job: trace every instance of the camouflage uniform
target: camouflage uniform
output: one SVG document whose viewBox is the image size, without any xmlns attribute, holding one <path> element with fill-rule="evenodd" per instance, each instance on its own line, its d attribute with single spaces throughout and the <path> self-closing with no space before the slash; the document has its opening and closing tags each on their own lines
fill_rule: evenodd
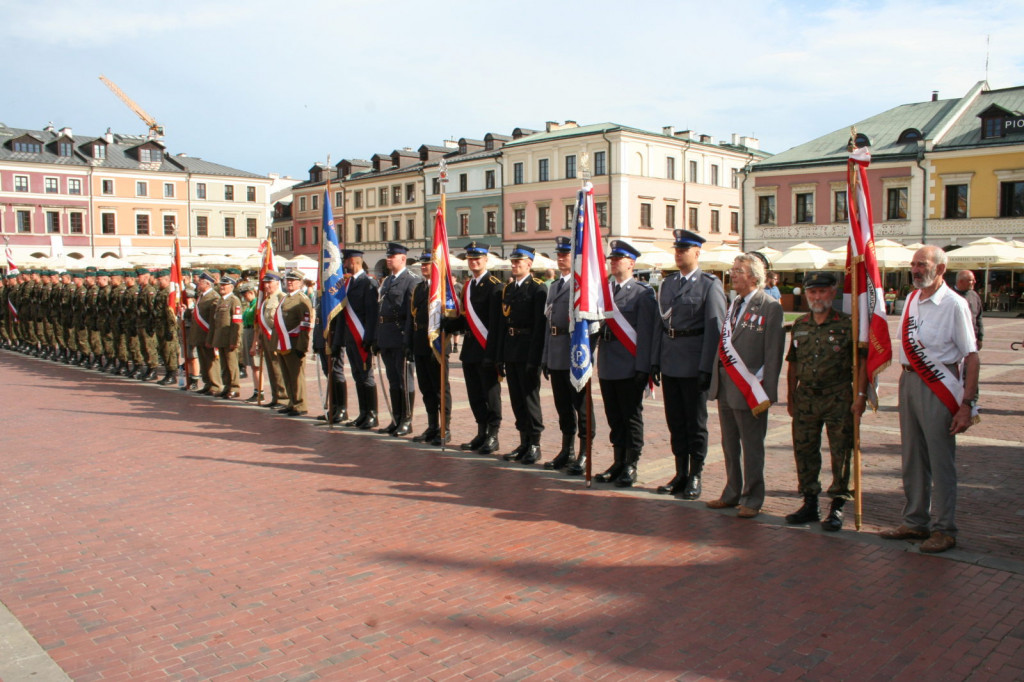
<svg viewBox="0 0 1024 682">
<path fill-rule="evenodd" d="M 167 287 L 158 289 L 153 300 L 153 311 L 157 343 L 161 362 L 165 370 L 165 376 L 159 383 L 165 385 L 170 384 L 179 364 L 179 352 L 176 332 L 177 328 L 177 319 L 175 313 L 169 306 L 169 296 L 171 289 Z M 158 272 L 158 276 L 163 274 Z"/>
<path fill-rule="evenodd" d="M 123 299 L 127 288 L 123 281 L 112 287 L 109 302 L 111 321 L 111 328 L 114 357 L 116 361 L 114 373 L 119 373 L 127 364 L 128 359 L 127 348 L 127 343 L 121 311 L 123 310 Z M 118 271 L 119 275 L 123 277 L 123 271 Z"/>
<path fill-rule="evenodd" d="M 87 360 L 90 352 L 89 332 L 87 324 L 87 309 L 86 298 L 88 290 L 87 285 L 83 282 L 75 291 L 73 302 L 73 325 L 77 350 L 80 355 L 78 364 Z"/>
<path fill-rule="evenodd" d="M 146 373 L 151 377 L 155 377 L 155 369 L 160 363 L 161 359 L 158 352 L 156 332 L 156 323 L 154 309 L 154 300 L 157 290 L 150 280 L 146 285 L 140 285 L 138 295 L 136 299 L 136 316 L 137 332 L 141 353 L 144 359 L 144 363 L 150 370 Z"/>
<path fill-rule="evenodd" d="M 109 284 L 99 288 L 97 303 L 99 332 L 102 346 L 102 353 L 105 359 L 104 369 L 106 369 L 106 363 L 112 362 L 114 357 L 113 320 L 111 308 L 111 303 L 113 287 Z"/>
<path fill-rule="evenodd" d="M 145 364 L 141 349 L 138 333 L 137 301 L 139 294 L 139 288 L 137 283 L 128 285 L 122 299 L 122 307 L 120 313 L 123 319 L 123 327 L 126 338 L 126 343 L 129 362 L 134 364 L 134 369 L 139 370 Z"/>
<path fill-rule="evenodd" d="M 78 350 L 77 337 L 74 325 L 74 302 L 78 285 L 73 281 L 63 286 L 61 297 L 61 310 L 64 339 L 64 344 L 67 349 L 66 361 L 70 361 L 72 355 Z"/>
<path fill-rule="evenodd" d="M 850 500 L 853 496 L 850 487 L 851 457 L 853 441 L 853 370 L 852 363 L 853 341 L 851 316 L 833 309 L 823 324 L 817 325 L 809 312 L 793 324 L 792 339 L 786 361 L 798 363 L 798 385 L 789 397 L 795 408 L 792 423 L 792 433 L 800 494 L 806 496 L 817 496 L 821 490 L 819 479 L 821 464 L 821 429 L 825 425 L 830 447 L 833 479 L 828 491 L 829 497 Z"/>
</svg>

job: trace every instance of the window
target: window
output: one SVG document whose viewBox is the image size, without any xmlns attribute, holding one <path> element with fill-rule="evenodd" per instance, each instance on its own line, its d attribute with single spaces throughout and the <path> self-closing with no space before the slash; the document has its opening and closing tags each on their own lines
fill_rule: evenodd
<svg viewBox="0 0 1024 682">
<path fill-rule="evenodd" d="M 598 176 L 607 174 L 606 157 L 606 151 L 597 151 L 594 155 L 594 175 Z"/>
<path fill-rule="evenodd" d="M 431 193 L 435 195 L 440 194 L 440 178 L 435 176 L 432 180 L 431 189 Z"/>
<path fill-rule="evenodd" d="M 253 238 L 257 237 L 257 231 L 258 227 L 256 218 L 246 218 L 246 236 L 249 238 Z"/>
<path fill-rule="evenodd" d="M 459 191 L 464 192 L 468 191 L 468 175 L 465 173 L 461 173 L 459 176 Z"/>
<path fill-rule="evenodd" d="M 640 226 L 644 228 L 651 228 L 651 204 L 646 202 L 640 203 Z"/>
<path fill-rule="evenodd" d="M 982 138 L 985 139 L 1003 137 L 1005 133 L 1004 122 L 1004 118 L 1000 116 L 983 118 L 982 123 Z"/>
<path fill-rule="evenodd" d="M 45 193 L 50 194 L 54 194 L 59 193 L 59 182 L 58 178 L 52 177 L 48 177 L 44 179 L 44 189 Z"/>
<path fill-rule="evenodd" d="M 538 218 L 538 231 L 550 231 L 550 206 L 539 206 L 537 214 Z"/>
<path fill-rule="evenodd" d="M 313 212 L 319 210 L 319 195 L 314 193 L 311 197 L 311 208 Z"/>
<path fill-rule="evenodd" d="M 196 183 L 196 195 L 197 199 L 207 199 L 207 190 L 206 183 Z"/>
<path fill-rule="evenodd" d="M 730 226 L 730 230 L 731 234 L 739 234 L 739 216 L 738 212 L 732 212 L 731 215 Z"/>
<path fill-rule="evenodd" d="M 945 185 L 945 218 L 968 218 L 968 185 L 965 184 Z"/>
<path fill-rule="evenodd" d="M 720 210 L 711 210 L 711 214 L 710 231 L 713 233 L 720 233 Z"/>
<path fill-rule="evenodd" d="M 173 183 L 164 183 L 163 187 L 164 191 L 164 198 L 173 198 L 175 195 L 175 188 Z"/>
<path fill-rule="evenodd" d="M 149 235 L 149 214 L 136 214 L 136 234 L 141 235 Z"/>
<path fill-rule="evenodd" d="M 354 242 L 358 244 L 363 241 L 363 226 L 362 221 L 356 221 L 354 225 Z"/>
<path fill-rule="evenodd" d="M 575 221 L 576 217 L 575 212 L 575 204 L 569 204 L 565 206 L 565 220 L 563 229 L 568 230 L 575 227 Z"/>
<path fill-rule="evenodd" d="M 234 189 L 233 185 L 225 185 L 224 190 L 224 201 L 234 201 Z"/>
<path fill-rule="evenodd" d="M 392 203 L 396 205 L 400 205 L 402 201 L 402 189 L 401 185 L 396 185 L 391 188 L 392 190 Z"/>
<path fill-rule="evenodd" d="M 886 220 L 905 220 L 908 216 L 908 188 L 904 187 L 889 188 L 886 194 L 887 198 L 886 215 Z"/>
<path fill-rule="evenodd" d="M 208 216 L 196 216 L 196 235 L 202 237 L 208 236 Z"/>
<path fill-rule="evenodd" d="M 469 236 L 469 213 L 462 213 L 458 215 L 459 223 L 459 232 L 460 236 Z"/>
<path fill-rule="evenodd" d="M 526 232 L 526 213 L 525 208 L 516 208 L 514 211 L 514 232 Z"/>
<path fill-rule="evenodd" d="M 101 193 L 104 195 L 114 195 L 114 180 L 105 179 L 101 181 Z"/>
<path fill-rule="evenodd" d="M 30 142 L 15 142 L 13 145 L 15 152 L 35 153 L 39 153 L 42 151 L 42 147 L 40 143 Z"/>
<path fill-rule="evenodd" d="M 575 155 L 567 155 L 565 158 L 565 179 L 573 179 L 577 177 L 577 159 Z"/>
<path fill-rule="evenodd" d="M 608 223 L 607 202 L 597 202 L 595 204 L 598 226 L 600 228 L 608 228 Z"/>
<path fill-rule="evenodd" d="M 383 187 L 378 189 L 379 199 L 379 206 L 383 207 L 388 206 L 389 192 L 388 188 Z"/>
<path fill-rule="evenodd" d="M 334 199 L 334 208 L 341 208 L 343 205 L 344 195 L 344 191 L 336 191 Z"/>
<path fill-rule="evenodd" d="M 362 208 L 363 202 L 363 193 L 360 189 L 359 191 L 353 191 L 353 196 L 354 208 L 358 209 Z"/>
<path fill-rule="evenodd" d="M 68 179 L 68 193 L 72 195 L 82 195 L 82 183 L 80 179 Z"/>
<path fill-rule="evenodd" d="M 380 232 L 380 237 L 381 241 L 389 241 L 388 232 L 388 226 L 387 221 L 382 220 L 379 224 Z"/>
<path fill-rule="evenodd" d="M 846 222 L 848 219 L 848 210 L 847 191 L 845 190 L 834 191 L 834 201 L 833 222 Z"/>
<path fill-rule="evenodd" d="M 83 234 L 83 213 L 74 212 L 69 214 L 69 232 L 72 234 Z"/>
<path fill-rule="evenodd" d="M 519 185 L 523 183 L 523 162 L 518 162 L 513 165 L 513 184 Z"/>
<path fill-rule="evenodd" d="M 299 229 L 299 245 L 302 246 L 306 245 L 306 229 L 307 228 L 303 227 Z"/>
<path fill-rule="evenodd" d="M 28 176 L 15 175 L 14 180 L 14 188 L 16 192 L 29 192 L 29 180 Z"/>
<path fill-rule="evenodd" d="M 60 216 L 59 212 L 53 211 L 48 211 L 45 213 L 46 223 L 46 233 L 60 233 Z"/>
<path fill-rule="evenodd" d="M 311 235 L 312 238 L 310 242 L 314 245 L 318 244 L 318 240 L 320 232 L 320 227 L 310 227 Z"/>
<path fill-rule="evenodd" d="M 406 239 L 411 240 L 415 239 L 415 219 L 407 219 L 407 226 Z"/>
<path fill-rule="evenodd" d="M 1002 182 L 1000 185 L 1000 217 L 1017 217 L 1024 216 L 1024 182 Z"/>
<path fill-rule="evenodd" d="M 698 213 L 698 209 L 695 207 L 690 207 L 688 210 L 688 223 L 687 228 L 695 232 L 699 231 Z"/>
<path fill-rule="evenodd" d="M 734 190 L 739 188 L 739 172 L 736 168 L 731 171 L 731 186 Z"/>
<path fill-rule="evenodd" d="M 497 234 L 497 230 L 496 211 L 488 211 L 485 213 L 486 219 L 486 234 L 491 235 Z"/>
<path fill-rule="evenodd" d="M 173 236 L 175 233 L 176 220 L 174 214 L 165 214 L 163 217 L 163 235 Z"/>
<path fill-rule="evenodd" d="M 814 199 L 814 194 L 809 192 L 795 194 L 795 214 L 794 223 L 814 223 L 814 209 L 813 205 Z"/>
<path fill-rule="evenodd" d="M 159 163 L 162 158 L 162 152 L 158 149 L 139 149 L 139 160 L 143 163 Z"/>
<path fill-rule="evenodd" d="M 400 230 L 401 224 L 399 220 L 393 220 L 393 232 L 395 240 L 401 239 L 401 234 Z"/>
<path fill-rule="evenodd" d="M 31 232 L 31 212 L 27 210 L 16 210 L 16 218 L 17 232 L 22 233 L 26 233 Z"/>
<path fill-rule="evenodd" d="M 897 141 L 898 144 L 906 144 L 911 142 L 915 142 L 922 139 L 922 134 L 917 128 L 908 128 L 901 132 Z"/>
<path fill-rule="evenodd" d="M 666 221 L 665 225 L 666 229 L 674 229 L 676 222 L 676 206 L 673 204 L 666 204 Z"/>
<path fill-rule="evenodd" d="M 106 155 L 106 144 L 93 144 L 92 150 L 93 158 L 97 160 L 101 160 L 105 159 Z"/>
<path fill-rule="evenodd" d="M 299 196 L 299 212 L 305 212 L 307 208 L 307 196 Z"/>
<path fill-rule="evenodd" d="M 416 187 L 415 183 L 407 183 L 405 187 L 405 199 L 406 203 L 411 203 L 415 202 L 416 198 Z"/>
<path fill-rule="evenodd" d="M 763 196 L 758 197 L 758 224 L 763 225 L 774 224 L 776 219 L 775 216 L 775 195 Z"/>
<path fill-rule="evenodd" d="M 698 182 L 698 162 L 692 159 L 689 163 L 689 182 Z"/>
<path fill-rule="evenodd" d="M 717 186 L 719 185 L 719 166 L 716 164 L 712 164 L 710 168 L 711 172 L 711 179 L 710 184 Z"/>
<path fill-rule="evenodd" d="M 224 237 L 235 237 L 235 219 L 232 217 L 224 217 Z"/>
<path fill-rule="evenodd" d="M 257 194 L 255 186 L 247 186 L 246 191 L 247 202 L 255 202 Z"/>
<path fill-rule="evenodd" d="M 538 162 L 538 182 L 545 182 L 549 180 L 549 159 L 540 159 Z"/>
<path fill-rule="evenodd" d="M 671 180 L 675 180 L 675 165 L 676 159 L 673 157 L 666 157 L 666 178 Z"/>
<path fill-rule="evenodd" d="M 148 196 L 148 183 L 143 181 L 137 181 L 136 184 L 136 196 L 140 197 L 144 197 Z"/>
<path fill-rule="evenodd" d="M 101 234 L 116 234 L 116 217 L 114 213 L 101 213 Z"/>
<path fill-rule="evenodd" d="M 486 170 L 485 173 L 485 189 L 494 189 L 496 180 L 495 179 L 495 170 Z"/>
</svg>

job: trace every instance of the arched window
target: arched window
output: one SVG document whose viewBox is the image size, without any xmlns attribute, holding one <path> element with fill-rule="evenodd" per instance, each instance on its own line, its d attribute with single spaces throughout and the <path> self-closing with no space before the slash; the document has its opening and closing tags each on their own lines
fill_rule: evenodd
<svg viewBox="0 0 1024 682">
<path fill-rule="evenodd" d="M 922 139 L 922 134 L 917 128 L 908 128 L 901 133 L 897 141 L 898 144 L 904 144 L 918 141 L 918 140 Z"/>
</svg>

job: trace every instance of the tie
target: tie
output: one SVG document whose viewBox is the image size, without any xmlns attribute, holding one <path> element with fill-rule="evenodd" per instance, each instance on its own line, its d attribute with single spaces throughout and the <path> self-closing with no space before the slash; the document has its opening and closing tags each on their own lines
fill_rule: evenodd
<svg viewBox="0 0 1024 682">
<path fill-rule="evenodd" d="M 621 285 L 619 283 L 615 283 L 613 289 L 613 295 L 617 295 L 621 289 Z"/>
<path fill-rule="evenodd" d="M 743 306 L 743 298 L 738 299 L 732 318 L 731 327 L 734 330 L 740 315 L 740 312 Z"/>
</svg>

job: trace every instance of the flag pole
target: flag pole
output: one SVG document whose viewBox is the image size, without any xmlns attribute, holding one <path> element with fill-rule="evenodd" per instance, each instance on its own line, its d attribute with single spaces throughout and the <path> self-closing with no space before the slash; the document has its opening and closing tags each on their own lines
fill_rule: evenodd
<svg viewBox="0 0 1024 682">
<path fill-rule="evenodd" d="M 593 380 L 592 375 L 586 382 L 585 392 L 586 420 L 585 453 L 586 457 L 585 472 L 585 487 L 589 489 L 592 485 L 592 458 L 593 409 L 592 386 Z M 591 177 L 589 161 L 589 155 L 584 151 L 581 160 L 581 174 L 584 188 Z M 585 210 L 585 205 L 577 205 L 577 211 Z M 588 327 L 587 332 L 589 337 L 589 321 L 585 321 Z M 573 269 L 575 278 L 575 264 Z M 575 247 L 573 253 L 575 254 Z"/>
<path fill-rule="evenodd" d="M 850 258 L 848 275 L 851 279 L 850 287 L 851 297 L 852 337 L 854 341 L 852 345 L 852 387 L 855 403 L 859 390 L 859 367 L 860 361 L 859 342 L 860 336 L 859 265 L 863 260 L 863 255 L 859 254 Z M 853 433 L 852 454 L 855 518 L 855 530 L 860 531 L 862 527 L 863 506 L 862 493 L 862 467 L 860 439 L 861 415 L 855 410 L 853 414 Z M 860 225 L 859 204 L 855 199 L 859 175 L 855 165 L 848 161 L 848 184 L 847 201 L 850 213 L 849 217 L 852 225 Z M 848 152 L 852 153 L 855 147 L 856 133 L 855 127 L 851 127 L 851 131 Z M 848 253 L 852 252 L 849 241 L 853 235 L 848 238 Z"/>
<path fill-rule="evenodd" d="M 440 436 L 442 453 L 446 450 L 447 430 L 446 410 L 447 404 L 446 397 L 448 381 L 448 364 L 447 359 L 446 336 L 443 321 L 446 305 L 442 303 L 441 318 L 439 325 L 441 343 L 440 356 L 440 405 L 439 410 Z M 440 192 L 440 207 L 442 222 L 446 230 L 446 200 L 447 168 L 446 162 L 442 159 L 439 164 Z M 445 271 L 445 282 L 431 283 L 431 287 L 436 286 L 444 291 L 444 301 L 447 301 L 447 289 L 449 272 Z M 439 274 L 431 259 L 431 267 L 435 276 Z M 435 220 L 435 230 L 438 225 Z M 433 242 L 436 243 L 436 236 Z"/>
</svg>

